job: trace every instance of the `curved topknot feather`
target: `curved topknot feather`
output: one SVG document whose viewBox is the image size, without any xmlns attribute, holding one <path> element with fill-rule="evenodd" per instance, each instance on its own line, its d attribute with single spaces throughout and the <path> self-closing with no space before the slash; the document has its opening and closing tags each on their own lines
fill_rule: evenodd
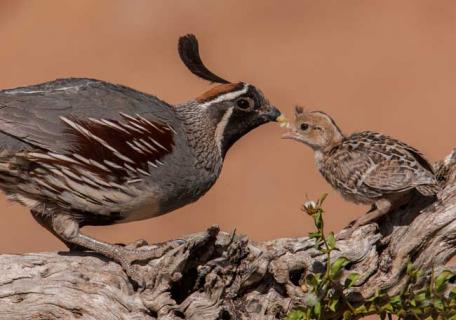
<svg viewBox="0 0 456 320">
<path fill-rule="evenodd" d="M 179 38 L 178 47 L 178 51 L 181 59 L 188 69 L 194 74 L 203 79 L 216 83 L 221 83 L 225 84 L 230 82 L 218 76 L 209 70 L 204 64 L 201 59 L 199 52 L 199 48 L 198 41 L 195 35 L 189 34 Z"/>
</svg>

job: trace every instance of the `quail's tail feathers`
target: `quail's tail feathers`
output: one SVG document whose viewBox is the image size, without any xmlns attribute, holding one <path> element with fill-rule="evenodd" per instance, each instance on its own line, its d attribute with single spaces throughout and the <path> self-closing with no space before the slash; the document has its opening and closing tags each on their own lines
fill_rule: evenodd
<svg viewBox="0 0 456 320">
<path fill-rule="evenodd" d="M 437 194 L 440 190 L 440 188 L 438 184 L 429 184 L 427 185 L 421 185 L 417 187 L 416 188 L 418 192 L 424 196 L 433 196 Z"/>
</svg>

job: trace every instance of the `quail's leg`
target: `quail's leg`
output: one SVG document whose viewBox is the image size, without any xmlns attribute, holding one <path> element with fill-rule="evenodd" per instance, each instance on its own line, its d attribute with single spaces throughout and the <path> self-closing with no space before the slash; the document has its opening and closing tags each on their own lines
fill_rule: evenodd
<svg viewBox="0 0 456 320">
<path fill-rule="evenodd" d="M 392 207 L 392 203 L 389 200 L 385 199 L 381 199 L 375 202 L 375 209 L 368 212 L 356 220 L 354 224 L 352 225 L 352 229 L 355 229 L 363 225 L 365 225 L 371 222 L 376 220 L 380 217 L 386 214 L 390 211 Z"/>
<path fill-rule="evenodd" d="M 389 200 L 385 199 L 381 199 L 376 202 L 372 209 L 365 214 L 359 218 L 348 228 L 342 231 L 338 235 L 337 239 L 345 239 L 351 236 L 352 233 L 359 227 L 370 223 L 376 220 L 380 217 L 388 213 L 392 209 L 392 204 Z"/>
<path fill-rule="evenodd" d="M 42 226 L 63 242 L 71 252 L 76 251 L 84 251 L 87 249 L 86 248 L 79 246 L 76 245 L 63 239 L 60 235 L 55 232 L 52 227 L 52 217 L 51 213 L 50 213 L 45 210 L 38 209 L 36 210 L 31 210 L 31 213 L 34 219 Z"/>
<path fill-rule="evenodd" d="M 164 246 L 145 250 L 133 249 L 129 249 L 122 246 L 106 243 L 92 238 L 80 233 L 78 222 L 70 215 L 62 213 L 60 214 L 52 213 L 52 217 L 44 221 L 50 224 L 45 227 L 65 242 L 88 249 L 101 254 L 119 263 L 125 271 L 129 277 L 139 284 L 143 284 L 142 276 L 132 265 L 134 261 L 148 260 L 160 257 L 168 250 L 172 247 L 169 246 L 165 247 Z"/>
</svg>

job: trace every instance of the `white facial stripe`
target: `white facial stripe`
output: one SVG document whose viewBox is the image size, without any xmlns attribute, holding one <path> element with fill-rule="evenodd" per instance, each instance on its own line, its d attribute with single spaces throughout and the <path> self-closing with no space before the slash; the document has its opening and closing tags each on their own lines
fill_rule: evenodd
<svg viewBox="0 0 456 320">
<path fill-rule="evenodd" d="M 222 152 L 221 147 L 222 149 L 223 132 L 224 134 L 225 128 L 233 112 L 233 107 L 230 107 L 225 113 L 220 121 L 217 125 L 215 132 L 215 138 L 217 145 L 219 151 Z"/>
<path fill-rule="evenodd" d="M 241 89 L 237 91 L 226 93 L 219 96 L 215 99 L 204 103 L 199 106 L 202 108 L 206 108 L 215 103 L 218 103 L 223 101 L 235 99 L 236 98 L 247 92 L 249 88 L 249 86 L 248 84 L 244 84 L 244 87 Z"/>
</svg>

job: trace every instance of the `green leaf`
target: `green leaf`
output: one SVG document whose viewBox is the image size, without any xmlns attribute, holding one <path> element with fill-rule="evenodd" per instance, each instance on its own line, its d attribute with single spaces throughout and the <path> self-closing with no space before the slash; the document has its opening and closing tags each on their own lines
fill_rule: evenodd
<svg viewBox="0 0 456 320">
<path fill-rule="evenodd" d="M 317 205 L 318 203 L 318 208 L 319 206 L 320 208 L 326 199 L 328 195 L 327 193 L 326 193 L 322 195 L 320 199 L 319 198 Z"/>
<path fill-rule="evenodd" d="M 414 270 L 414 266 L 412 262 L 408 262 L 406 270 L 406 273 L 410 275 Z"/>
<path fill-rule="evenodd" d="M 367 309 L 365 305 L 362 305 L 360 306 L 355 309 L 355 313 L 358 315 L 361 314 L 359 315 L 365 314 L 367 313 Z"/>
<path fill-rule="evenodd" d="M 444 270 L 439 274 L 435 280 L 435 288 L 438 292 L 443 290 L 445 287 L 448 281 L 454 276 L 455 276 L 452 272 L 448 270 Z"/>
<path fill-rule="evenodd" d="M 314 312 L 317 317 L 320 318 L 321 314 L 321 303 L 319 302 L 317 302 L 314 307 Z"/>
<path fill-rule="evenodd" d="M 320 230 L 321 230 L 323 226 L 323 223 L 322 216 L 321 212 L 316 212 L 318 213 L 315 213 L 313 217 L 314 217 L 314 221 L 315 225 L 319 231 Z"/>
<path fill-rule="evenodd" d="M 390 303 L 393 304 L 400 304 L 401 302 L 401 297 L 400 295 L 396 295 L 390 298 Z"/>
<path fill-rule="evenodd" d="M 331 250 L 336 248 L 336 240 L 334 236 L 334 234 L 335 233 L 331 232 L 326 236 L 326 239 L 328 246 Z"/>
<path fill-rule="evenodd" d="M 449 294 L 449 297 L 452 299 L 456 299 L 456 287 L 454 287 Z"/>
<path fill-rule="evenodd" d="M 377 308 L 376 305 L 372 304 L 369 304 L 369 307 L 366 309 L 368 309 L 368 313 L 371 313 L 376 312 Z"/>
<path fill-rule="evenodd" d="M 338 257 L 335 261 L 331 266 L 331 275 L 334 276 L 345 266 L 350 262 L 346 257 Z"/>
<path fill-rule="evenodd" d="M 332 299 L 329 305 L 329 309 L 334 312 L 336 311 L 336 307 L 339 301 L 336 299 Z"/>
<path fill-rule="evenodd" d="M 426 300 L 426 292 L 421 292 L 423 293 L 420 293 L 416 295 L 415 296 L 415 300 L 419 302 L 421 302 L 425 300 Z"/>
<path fill-rule="evenodd" d="M 306 283 L 310 285 L 311 287 L 316 288 L 319 284 L 321 282 L 321 278 L 320 274 L 316 273 L 315 274 L 309 273 L 306 277 Z"/>
<path fill-rule="evenodd" d="M 310 232 L 309 234 L 309 238 L 314 239 L 320 239 L 321 237 L 321 233 L 319 232 Z"/>
<path fill-rule="evenodd" d="M 393 307 L 391 303 L 388 303 L 384 305 L 383 304 L 382 309 L 385 311 L 391 312 L 393 311 Z"/>
<path fill-rule="evenodd" d="M 435 299 L 433 302 L 434 307 L 438 310 L 441 311 L 445 310 L 444 309 L 444 305 L 442 300 L 440 299 Z"/>
<path fill-rule="evenodd" d="M 349 311 L 345 311 L 343 314 L 343 320 L 348 320 L 352 319 L 352 313 Z"/>
<path fill-rule="evenodd" d="M 305 318 L 305 313 L 302 311 L 298 310 L 294 310 L 290 312 L 285 319 L 286 320 L 304 320 Z"/>
<path fill-rule="evenodd" d="M 360 276 L 358 273 L 350 273 L 347 277 L 344 284 L 345 288 L 350 288 L 359 280 Z"/>
</svg>

